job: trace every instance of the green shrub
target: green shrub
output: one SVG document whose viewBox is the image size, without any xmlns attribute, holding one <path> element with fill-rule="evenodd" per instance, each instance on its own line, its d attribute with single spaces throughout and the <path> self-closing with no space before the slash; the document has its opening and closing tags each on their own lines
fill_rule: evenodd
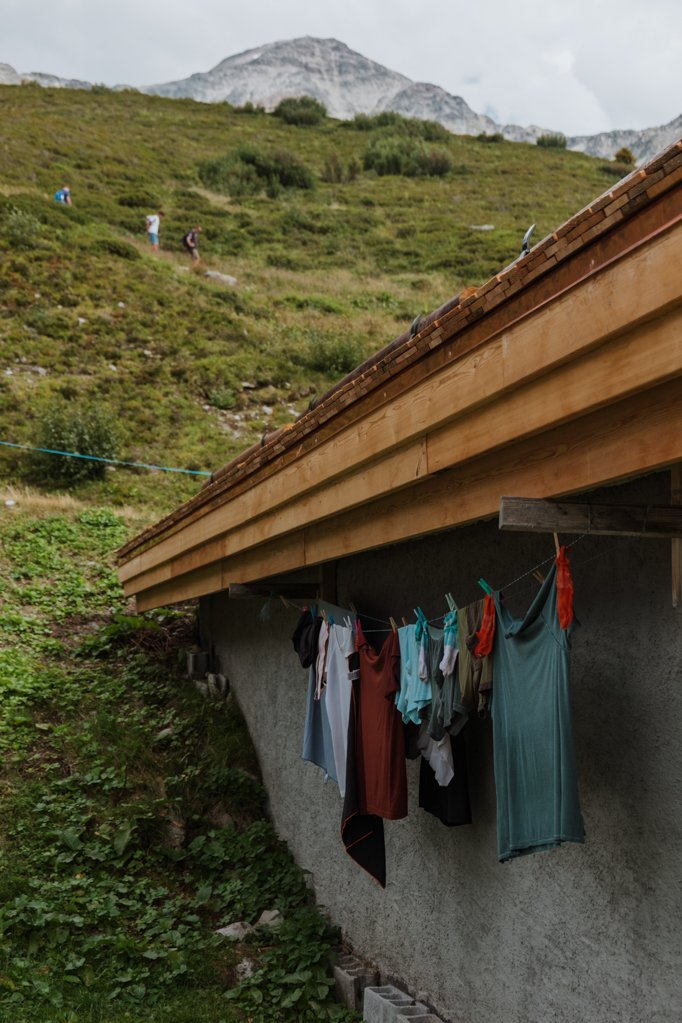
<svg viewBox="0 0 682 1023">
<path fill-rule="evenodd" d="M 614 154 L 614 162 L 617 163 L 626 165 L 634 169 L 636 162 L 636 158 L 632 151 L 627 147 L 622 147 Z"/>
<path fill-rule="evenodd" d="M 410 177 L 425 176 L 442 176 L 450 172 L 453 166 L 449 153 L 444 150 L 435 149 L 411 138 L 399 136 L 375 138 L 369 145 L 363 157 L 364 170 L 372 170 L 380 176 L 389 175 L 401 175 Z"/>
<path fill-rule="evenodd" d="M 385 111 L 375 115 L 357 114 L 351 121 L 347 122 L 348 126 L 360 131 L 372 132 L 390 128 L 390 134 L 397 135 L 407 135 L 429 142 L 448 142 L 451 138 L 451 134 L 443 125 L 436 121 L 417 118 L 408 118 L 395 111 Z"/>
<path fill-rule="evenodd" d="M 265 107 L 259 104 L 254 104 L 250 101 L 248 101 L 244 104 L 233 108 L 233 113 L 244 114 L 266 114 Z"/>
<path fill-rule="evenodd" d="M 125 207 L 140 208 L 148 208 L 151 210 L 157 210 L 160 205 L 158 196 L 150 192 L 142 191 L 121 196 L 117 200 L 118 205 Z"/>
<path fill-rule="evenodd" d="M 285 150 L 264 151 L 256 147 L 241 147 L 232 154 L 200 164 L 198 171 L 201 181 L 209 188 L 236 196 L 253 195 L 263 191 L 275 198 L 283 188 L 313 189 L 315 182 L 313 172 L 293 154 Z"/>
<path fill-rule="evenodd" d="M 225 387 L 214 390 L 210 393 L 207 399 L 210 405 L 221 410 L 227 410 L 232 409 L 236 405 L 237 399 L 234 390 Z"/>
<path fill-rule="evenodd" d="M 566 137 L 560 133 L 547 133 L 539 136 L 536 141 L 537 146 L 544 148 L 548 148 L 565 149 L 567 144 Z"/>
<path fill-rule="evenodd" d="M 391 111 L 385 111 L 378 114 L 372 115 L 361 113 L 356 114 L 352 120 L 347 123 L 350 128 L 361 131 L 374 131 L 382 128 L 399 126 L 405 119 L 399 113 Z"/>
<path fill-rule="evenodd" d="M 273 112 L 274 116 L 278 117 L 286 123 L 294 125 L 318 125 L 327 117 L 327 110 L 323 103 L 310 96 L 299 96 L 282 99 Z"/>
<path fill-rule="evenodd" d="M 309 340 L 307 346 L 298 357 L 299 361 L 312 370 L 329 375 L 343 375 L 353 370 L 357 365 L 363 361 L 364 355 L 361 345 L 355 339 L 339 337 L 340 338 L 313 338 Z"/>
<path fill-rule="evenodd" d="M 110 413 L 98 406 L 89 404 L 64 403 L 50 407 L 40 422 L 36 445 L 43 448 L 112 459 L 116 457 L 118 445 L 118 434 L 114 418 Z M 106 468 L 105 463 L 78 458 L 39 453 L 34 457 L 34 464 L 42 479 L 67 485 L 74 485 L 84 480 L 101 479 L 105 476 Z"/>
<path fill-rule="evenodd" d="M 141 259 L 140 252 L 131 244 L 119 239 L 111 238 L 100 238 L 92 241 L 89 246 L 91 251 L 107 255 L 112 255 L 127 260 L 132 261 Z"/>
<path fill-rule="evenodd" d="M 490 134 L 486 133 L 481 133 L 476 136 L 477 140 L 484 143 L 491 143 L 496 144 L 504 141 L 504 135 L 500 132 L 495 132 Z"/>
<path fill-rule="evenodd" d="M 344 179 L 344 171 L 343 162 L 336 152 L 332 152 L 327 158 L 321 176 L 323 181 L 330 183 L 342 183 Z"/>
<path fill-rule="evenodd" d="M 3 234 L 13 248 L 26 249 L 31 249 L 39 246 L 42 238 L 42 225 L 38 218 L 17 207 L 13 206 L 4 214 Z"/>
</svg>

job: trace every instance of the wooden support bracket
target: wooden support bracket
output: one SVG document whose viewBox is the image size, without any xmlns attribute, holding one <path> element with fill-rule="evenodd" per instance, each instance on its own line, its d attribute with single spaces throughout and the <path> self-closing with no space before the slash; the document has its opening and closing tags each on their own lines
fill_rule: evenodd
<svg viewBox="0 0 682 1023">
<path fill-rule="evenodd" d="M 682 506 L 642 506 L 602 505 L 560 502 L 535 499 L 504 497 L 500 501 L 499 526 L 500 530 L 526 531 L 547 533 L 612 535 L 632 537 L 674 539 L 678 545 L 682 535 Z"/>
</svg>

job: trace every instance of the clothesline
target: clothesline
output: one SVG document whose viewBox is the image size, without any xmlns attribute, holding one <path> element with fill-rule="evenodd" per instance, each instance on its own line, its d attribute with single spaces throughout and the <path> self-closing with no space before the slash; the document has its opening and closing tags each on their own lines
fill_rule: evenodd
<svg viewBox="0 0 682 1023">
<path fill-rule="evenodd" d="M 508 591 L 529 576 L 555 560 L 556 555 L 552 554 L 517 577 L 510 582 L 498 588 L 496 592 Z M 357 611 L 358 617 L 389 626 L 389 628 L 381 629 L 364 629 L 365 634 L 389 633 L 393 631 L 388 620 L 380 618 Z M 305 608 L 286 598 L 281 598 L 285 603 L 301 612 Z M 570 543 L 565 546 L 568 548 L 572 548 L 589 534 L 583 533 Z M 428 625 L 444 620 L 445 615 L 441 615 L 427 620 Z M 460 610 L 466 609 L 470 604 L 461 606 Z"/>
</svg>

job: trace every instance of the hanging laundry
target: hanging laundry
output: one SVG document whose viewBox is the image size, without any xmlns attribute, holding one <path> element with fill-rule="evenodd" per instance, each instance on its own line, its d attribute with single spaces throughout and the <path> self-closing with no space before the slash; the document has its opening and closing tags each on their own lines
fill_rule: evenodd
<svg viewBox="0 0 682 1023">
<path fill-rule="evenodd" d="M 530 852 L 555 848 L 565 841 L 584 842 L 584 828 L 580 807 L 571 720 L 569 685 L 570 630 L 561 630 L 557 614 L 557 567 L 554 563 L 540 590 L 523 618 L 516 619 L 502 603 L 499 594 L 495 595 L 498 624 L 494 652 L 494 687 L 492 705 L 495 780 L 497 800 L 498 855 L 502 862 Z"/>
<path fill-rule="evenodd" d="M 474 651 L 479 642 L 477 635 L 482 626 L 485 603 L 483 598 L 457 611 L 458 628 L 459 678 L 462 703 L 468 711 L 477 710 L 480 716 L 485 717 L 488 709 L 493 682 L 493 659 L 491 655 L 482 658 L 475 658 Z"/>
<path fill-rule="evenodd" d="M 495 625 L 495 605 L 493 596 L 487 593 L 484 600 L 483 616 L 481 626 L 476 635 L 477 643 L 473 653 L 477 658 L 481 659 L 492 653 L 494 643 Z"/>
<path fill-rule="evenodd" d="M 335 772 L 341 796 L 345 795 L 348 731 L 351 697 L 351 683 L 349 675 L 349 658 L 355 651 L 355 631 L 349 619 L 345 625 L 333 624 L 329 630 L 326 657 L 326 675 L 325 704 L 330 730 L 335 766 Z"/>
<path fill-rule="evenodd" d="M 307 668 L 313 664 L 318 653 L 318 639 L 323 620 L 320 616 L 316 616 L 309 608 L 305 608 L 300 616 L 291 638 L 295 650 L 298 655 L 302 667 Z"/>
<path fill-rule="evenodd" d="M 425 667 L 425 678 L 420 677 L 420 657 L 426 665 L 426 644 L 429 640 L 425 629 L 420 622 L 399 628 L 398 633 L 400 653 L 399 691 L 396 695 L 395 703 L 404 723 L 421 724 L 423 710 L 431 703 L 432 697 L 431 685 L 428 679 L 428 672 Z"/>
<path fill-rule="evenodd" d="M 304 651 L 305 659 L 310 661 L 303 744 L 301 756 L 303 760 L 314 764 L 323 770 L 325 775 L 338 783 L 338 778 L 335 763 L 332 733 L 327 710 L 327 696 L 326 687 L 322 683 L 322 677 L 326 670 L 326 659 L 329 630 L 329 625 L 320 618 L 319 622 L 307 623 L 303 627 L 299 644 Z M 317 649 L 314 655 L 311 649 L 311 637 L 317 634 Z"/>
<path fill-rule="evenodd" d="M 351 684 L 351 699 L 347 745 L 346 783 L 341 828 L 341 837 L 348 855 L 384 888 L 386 883 L 385 841 L 383 819 L 376 815 L 363 812 L 361 783 L 358 772 L 358 749 L 360 733 L 360 708 L 361 702 L 360 657 L 359 652 L 354 652 L 349 659 L 349 677 Z"/>
<path fill-rule="evenodd" d="M 557 569 L 557 608 L 559 621 L 562 629 L 567 629 L 573 621 L 573 585 L 568 555 L 569 548 L 561 545 L 559 554 L 556 559 Z"/>
<path fill-rule="evenodd" d="M 356 629 L 356 640 L 360 663 L 360 699 L 358 711 L 357 774 L 360 789 L 361 811 L 390 819 L 399 819 L 407 816 L 407 787 L 403 727 L 394 705 L 394 695 L 399 689 L 400 655 L 398 634 L 394 631 L 390 632 L 379 653 L 373 649 L 364 636 L 359 620 Z"/>
<path fill-rule="evenodd" d="M 432 766 L 423 758 L 420 768 L 419 793 L 419 807 L 438 818 L 445 825 L 449 827 L 471 824 L 471 816 L 464 735 L 452 736 L 445 732 L 442 742 L 450 744 L 450 760 L 452 764 L 452 778 L 446 786 L 440 784 Z"/>
<path fill-rule="evenodd" d="M 428 729 L 430 736 L 435 740 L 440 740 L 447 731 L 456 736 L 467 722 L 469 713 L 462 700 L 459 682 L 458 662 L 459 658 L 457 646 L 453 641 L 455 637 L 451 634 L 450 642 L 446 643 L 448 632 L 446 626 L 443 638 L 442 657 L 431 677 L 433 699 L 430 711 Z"/>
</svg>

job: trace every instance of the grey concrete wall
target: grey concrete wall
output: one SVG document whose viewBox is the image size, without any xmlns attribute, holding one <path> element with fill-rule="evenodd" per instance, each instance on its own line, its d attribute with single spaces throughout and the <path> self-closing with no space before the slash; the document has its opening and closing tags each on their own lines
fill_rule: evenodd
<svg viewBox="0 0 682 1023">
<path fill-rule="evenodd" d="M 424 992 L 444 1018 L 463 1023 L 667 1023 L 682 1017 L 682 908 L 680 867 L 682 844 L 682 614 L 671 609 L 669 542 L 604 538 L 583 539 L 573 553 L 576 610 L 582 626 L 575 633 L 572 664 L 573 717 L 587 842 L 499 865 L 496 858 L 495 803 L 490 723 L 471 721 L 466 735 L 474 824 L 450 830 L 417 807 L 418 764 L 409 762 L 410 812 L 407 820 L 386 823 L 388 887 L 383 891 L 346 856 L 339 838 L 341 803 L 336 786 L 300 758 L 307 682 L 289 641 L 298 614 L 276 602 L 262 621 L 262 601 L 230 601 L 222 595 L 203 601 L 202 626 L 215 642 L 256 744 L 276 826 L 302 867 L 313 873 L 316 893 L 355 948 L 376 962 L 385 975 L 400 979 L 413 991 Z M 443 593 L 450 589 L 460 605 L 479 597 L 475 582 L 481 575 L 498 588 L 553 552 L 551 537 L 503 533 L 489 523 L 347 559 L 338 563 L 339 602 L 350 599 L 365 613 L 409 617 L 417 601 L 431 618 L 445 611 Z M 608 499 L 668 503 L 670 478 L 663 474 L 599 495 Z M 536 585 L 527 580 L 508 591 L 519 611 L 529 602 Z"/>
</svg>

